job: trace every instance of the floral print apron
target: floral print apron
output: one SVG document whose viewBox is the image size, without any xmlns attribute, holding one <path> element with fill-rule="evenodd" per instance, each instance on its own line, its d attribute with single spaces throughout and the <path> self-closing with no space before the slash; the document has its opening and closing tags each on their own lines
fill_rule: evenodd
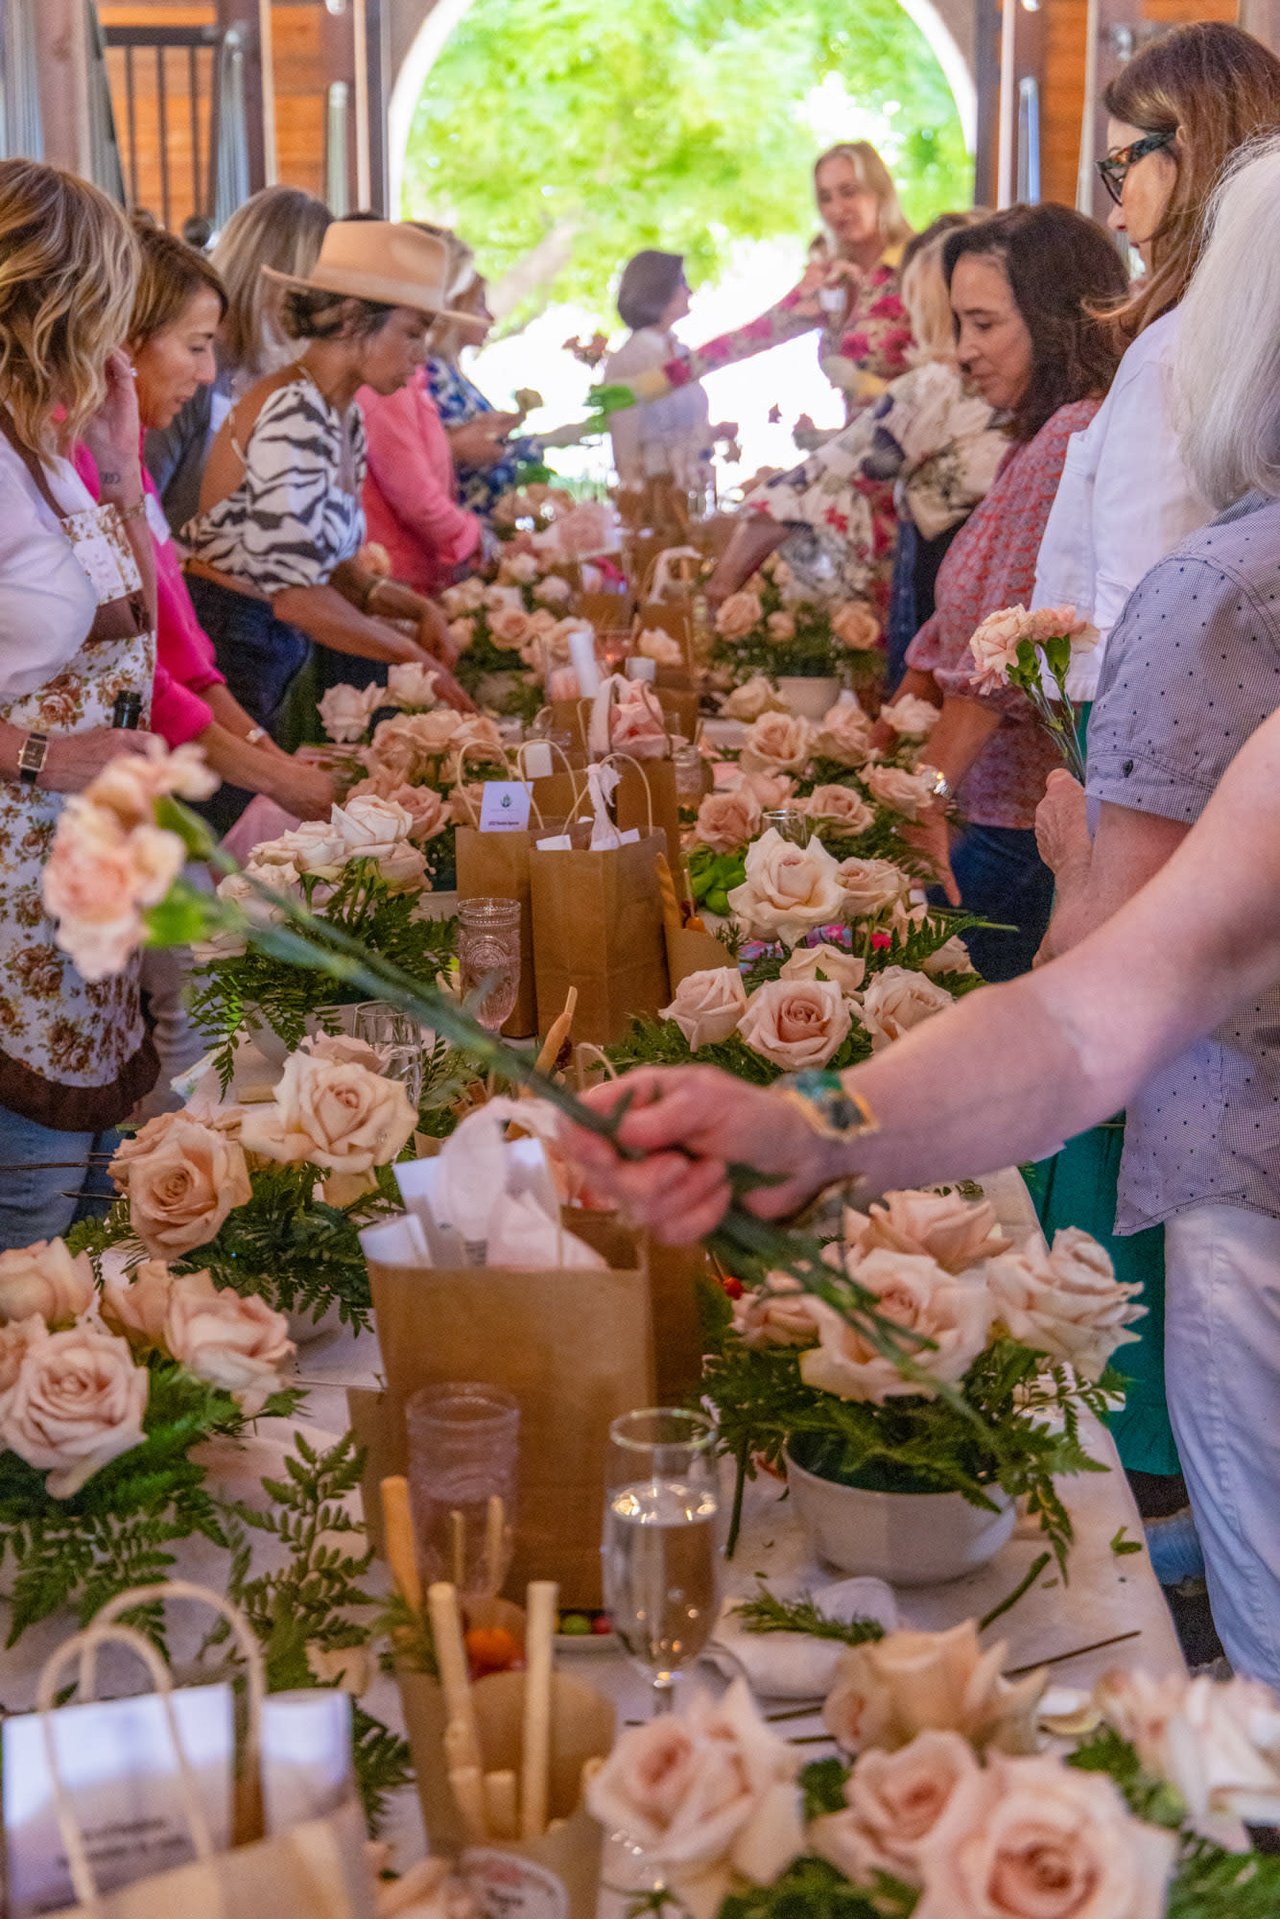
<svg viewBox="0 0 1280 1919">
<path fill-rule="evenodd" d="M 69 1132 L 101 1131 L 122 1120 L 155 1080 L 158 1061 L 141 1016 L 136 959 L 120 976 L 94 984 L 84 981 L 54 940 L 54 926 L 44 910 L 41 881 L 65 795 L 0 779 L 0 1105 L 46 1127 Z M 144 720 L 150 710 L 156 647 L 135 558 L 118 511 L 111 505 L 66 514 L 56 502 L 40 462 L 18 442 L 0 410 L 0 429 L 18 452 L 96 590 L 97 614 L 79 650 L 43 687 L 0 705 L 0 717 L 21 730 L 60 735 L 111 725 L 116 697 L 125 690 L 142 695 Z"/>
</svg>

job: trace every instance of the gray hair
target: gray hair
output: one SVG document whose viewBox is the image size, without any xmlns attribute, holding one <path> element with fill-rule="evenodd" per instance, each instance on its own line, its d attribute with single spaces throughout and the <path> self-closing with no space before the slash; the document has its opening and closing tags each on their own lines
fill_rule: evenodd
<svg viewBox="0 0 1280 1919">
<path fill-rule="evenodd" d="M 1273 135 L 1244 147 L 1214 192 L 1207 214 L 1207 238 L 1182 306 L 1174 371 L 1177 419 L 1187 468 L 1203 497 L 1222 509 L 1254 489 L 1280 497 L 1280 136 Z"/>
</svg>

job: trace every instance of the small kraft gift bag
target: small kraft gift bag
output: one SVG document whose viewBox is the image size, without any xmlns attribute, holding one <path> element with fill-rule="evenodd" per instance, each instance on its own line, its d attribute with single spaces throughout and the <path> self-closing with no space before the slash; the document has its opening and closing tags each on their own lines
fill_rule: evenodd
<svg viewBox="0 0 1280 1919">
<path fill-rule="evenodd" d="M 4 1724 L 7 1911 L 17 1919 L 42 1912 L 63 1919 L 324 1919 L 374 1919 L 375 1887 L 363 1855 L 367 1834 L 350 1773 L 350 1700 L 324 1691 L 267 1696 L 261 1651 L 252 1630 L 233 1605 L 205 1588 L 178 1581 L 124 1592 L 51 1656 L 40 1677 L 36 1713 Z M 240 1645 L 247 1679 L 247 1728 L 237 1766 L 228 1686 L 177 1687 L 155 1644 L 118 1617 L 176 1597 L 194 1599 L 222 1614 Z M 94 1702 L 98 1655 L 114 1645 L 131 1651 L 151 1675 L 154 1693 Z M 64 1673 L 78 1665 L 81 1704 L 56 1705 Z M 299 1743 L 312 1757 L 298 1765 Z"/>
<path fill-rule="evenodd" d="M 539 1030 L 546 1031 L 563 1008 L 571 988 L 578 989 L 574 1036 L 604 1045 L 620 1041 L 636 1014 L 655 1014 L 669 997 L 658 858 L 666 853 L 666 837 L 656 831 L 646 810 L 644 836 L 612 827 L 606 804 L 619 779 L 616 767 L 589 767 L 588 793 L 595 816 L 590 847 L 576 848 L 557 836 L 553 845 L 535 844 L 530 860 L 531 903 Z"/>
</svg>

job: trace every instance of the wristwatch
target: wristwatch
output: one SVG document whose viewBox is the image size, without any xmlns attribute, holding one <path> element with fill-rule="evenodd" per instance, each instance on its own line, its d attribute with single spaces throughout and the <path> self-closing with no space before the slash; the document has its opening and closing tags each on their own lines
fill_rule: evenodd
<svg viewBox="0 0 1280 1919">
<path fill-rule="evenodd" d="M 918 762 L 915 771 L 925 782 L 933 796 L 941 801 L 945 807 L 951 806 L 954 801 L 954 789 L 941 769 L 926 762 Z"/>
<path fill-rule="evenodd" d="M 30 787 L 35 785 L 43 768 L 49 747 L 48 735 L 38 732 L 32 732 L 25 739 L 19 751 L 18 760 L 19 779 L 22 785 Z"/>
<path fill-rule="evenodd" d="M 799 1108 L 812 1131 L 827 1139 L 845 1139 L 860 1133 L 873 1133 L 878 1130 L 876 1120 L 867 1101 L 860 1095 L 847 1090 L 839 1073 L 828 1069 L 808 1069 L 785 1077 L 779 1083 L 779 1089 L 790 1104 Z"/>
</svg>

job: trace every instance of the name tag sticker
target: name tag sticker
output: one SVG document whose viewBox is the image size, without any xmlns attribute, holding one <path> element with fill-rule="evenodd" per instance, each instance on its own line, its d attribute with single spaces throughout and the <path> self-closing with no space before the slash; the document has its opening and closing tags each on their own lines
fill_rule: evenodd
<svg viewBox="0 0 1280 1919">
<path fill-rule="evenodd" d="M 157 543 L 161 545 L 167 544 L 172 538 L 171 530 L 159 501 L 154 494 L 147 492 L 145 496 L 145 515 L 149 529 Z"/>
<path fill-rule="evenodd" d="M 528 825 L 530 810 L 530 790 L 521 782 L 489 781 L 483 787 L 479 827 L 480 832 L 524 831 Z"/>
</svg>

